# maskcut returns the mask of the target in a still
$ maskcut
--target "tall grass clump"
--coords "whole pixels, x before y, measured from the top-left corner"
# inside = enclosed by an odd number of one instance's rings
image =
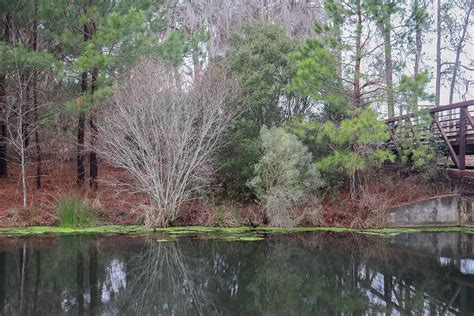
[[[56,207],[60,227],[84,227],[93,225],[98,222],[98,213],[96,209],[86,201],[80,198],[71,196],[67,196],[62,198],[58,201],[57,208]]]

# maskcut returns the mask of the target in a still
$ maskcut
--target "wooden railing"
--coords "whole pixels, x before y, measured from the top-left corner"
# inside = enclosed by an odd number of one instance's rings
[[[394,131],[399,123],[405,122],[412,131],[413,135],[422,138],[429,130],[434,133],[443,141],[448,149],[453,162],[459,170],[465,170],[466,164],[466,155],[474,155],[474,99],[447,105],[430,107],[427,111],[431,117],[430,124],[424,126],[418,123],[420,120],[420,114],[411,114],[390,118],[385,121],[388,125],[392,141],[396,142]]]

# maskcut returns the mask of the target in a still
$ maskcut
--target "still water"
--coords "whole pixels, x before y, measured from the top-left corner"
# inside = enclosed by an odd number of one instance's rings
[[[203,239],[196,236],[180,237],[177,241],[159,242],[160,235],[134,236],[117,235],[113,236],[17,237],[0,237],[0,315],[199,315],[421,315],[472,315],[474,311],[474,235],[455,233],[436,233],[402,234],[390,237],[319,233],[305,233],[290,235],[269,235],[262,241],[227,241],[216,239]]]

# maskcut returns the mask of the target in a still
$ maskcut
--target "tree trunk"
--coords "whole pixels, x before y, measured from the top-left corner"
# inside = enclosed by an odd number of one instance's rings
[[[355,60],[354,83],[354,103],[355,107],[359,108],[362,106],[361,97],[360,85],[361,67],[362,51],[361,53],[362,46],[361,48],[362,24],[362,10],[360,0],[357,3],[357,14],[356,37],[356,53]]]
[[[6,152],[7,146],[7,133],[6,122],[2,120],[0,120],[0,178],[3,177],[8,177],[7,158]],[[0,82],[1,86],[2,82]]]
[[[90,133],[91,131],[90,145],[91,145],[89,158],[90,166],[90,187],[95,191],[98,187],[98,181],[97,183],[98,175],[98,170],[97,155],[95,151],[96,144],[98,131],[97,128],[95,110],[92,108],[90,112]],[[99,71],[95,66],[92,72],[91,90],[91,94],[95,93]]]
[[[21,131],[20,135],[22,135],[20,140],[21,142],[20,149],[20,153],[21,175],[22,188],[23,196],[23,208],[26,209],[27,207],[27,178],[26,171],[27,173],[26,166],[26,152],[25,141],[23,133],[24,129],[23,130],[24,122],[23,124],[24,114],[22,110],[20,111],[19,120],[19,126],[21,126]],[[19,106],[22,107],[22,105]]]
[[[28,131],[28,117],[29,95],[29,81],[24,74],[19,74],[18,77],[20,82],[19,87],[19,97],[18,95],[19,103],[18,125],[19,131],[19,149],[21,169],[21,177],[23,197],[23,208],[26,209],[27,207],[28,184],[27,183],[27,158],[29,142]]]
[[[85,168],[84,164],[85,156],[83,152],[84,150],[84,145],[85,123],[85,114],[83,109],[79,108],[80,113],[79,115],[77,137],[77,182],[79,185],[83,185],[85,176]],[[88,84],[88,76],[87,71],[82,72],[81,84],[81,88],[82,98],[84,98],[87,92]],[[87,25],[85,24],[83,28],[84,36],[84,40],[86,43],[89,39],[89,30]]]
[[[460,58],[463,48],[468,28],[470,23],[470,19],[474,4],[474,1],[471,1],[470,4],[469,8],[467,10],[463,25],[462,34],[459,40],[458,44],[456,48],[456,56],[453,71],[450,88],[449,101],[450,104],[453,103],[454,90],[455,88],[460,62]]]
[[[81,111],[78,121],[77,142],[78,140],[77,149],[77,183],[82,186],[84,182],[85,173],[85,169],[84,162],[85,159],[83,151],[84,151],[84,144],[85,122],[85,114]],[[85,82],[85,89],[87,89],[87,74],[85,71],[82,75],[82,81]]]
[[[388,15],[387,19],[383,26],[384,40],[385,62],[386,87],[387,99],[388,116],[393,118],[394,114],[394,106],[393,83],[393,69],[392,56],[391,33],[390,15]],[[403,115],[403,109],[400,105],[400,115]]]
[[[89,165],[90,177],[90,188],[94,190],[98,189],[98,181],[97,183],[98,175],[98,170],[97,155],[95,150],[97,139],[98,129],[97,131],[96,117],[94,108],[91,108],[90,115],[90,130],[91,134],[90,143]],[[93,99],[93,95],[97,89],[97,81],[99,73],[99,70],[97,66],[95,66],[92,71],[91,88],[91,95]],[[96,31],[96,26],[95,22],[91,22],[91,36],[95,36],[94,35]]]
[[[0,76],[0,177],[8,177],[7,148],[7,131],[6,120],[4,116],[6,111],[6,74],[2,73]],[[11,14],[7,13],[5,17],[4,34],[3,41],[8,44],[10,42],[11,30]]]
[[[36,187],[37,190],[41,189],[41,166],[42,162],[41,153],[40,137],[38,128],[39,120],[39,113],[37,93],[37,72],[38,71],[34,70],[33,79],[33,103],[35,126],[36,124],[35,133],[36,161],[36,173],[35,177]],[[34,52],[38,52],[38,35],[37,28],[38,6],[38,0],[34,0],[34,10],[35,18],[33,24],[33,48]]]
[[[200,78],[201,77],[202,67],[199,57],[198,49],[193,49],[192,53],[193,65],[194,79],[196,80]]]
[[[422,44],[422,27],[420,23],[417,18],[416,24],[415,37],[415,56],[414,73],[414,77],[416,77],[419,73],[419,69],[421,60]],[[419,95],[415,94],[414,99],[414,105],[413,103],[414,108],[413,111],[416,112],[418,111],[418,96]],[[415,0],[415,4],[414,4],[416,12],[418,12],[419,8],[419,0]]]
[[[31,89],[31,78],[28,73],[22,72],[24,73],[20,76],[21,80],[20,86],[21,92],[25,96],[20,99],[22,108],[21,112],[23,117],[22,121],[21,130],[23,141],[23,145],[27,154],[30,143],[30,136],[29,131],[31,108],[31,97],[30,93]]]
[[[441,0],[437,0],[437,38],[436,59],[436,82],[435,91],[436,97],[435,102],[436,106],[440,106],[440,100],[441,78]]]
[[[339,78],[342,78],[342,49],[340,45],[336,51],[337,72]],[[340,44],[341,45],[342,40],[341,37],[342,34],[340,22],[338,20],[335,24],[336,34],[336,40],[339,46]],[[339,7],[341,4],[341,0],[336,0],[335,2]]]

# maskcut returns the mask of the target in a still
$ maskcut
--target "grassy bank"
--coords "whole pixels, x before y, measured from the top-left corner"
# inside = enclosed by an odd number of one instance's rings
[[[71,228],[67,227],[45,226],[18,227],[6,228],[0,228],[0,236],[22,236],[52,234],[56,235],[77,234],[144,234],[157,232],[166,234],[171,236],[188,235],[237,235],[248,236],[268,234],[283,234],[292,233],[315,232],[356,233],[363,234],[378,235],[383,236],[404,233],[435,232],[462,232],[474,234],[474,228],[466,227],[431,227],[409,228],[360,229],[353,229],[337,227],[302,227],[288,228],[266,227],[216,227],[194,226],[179,227],[157,228],[149,228],[144,226],[132,225],[121,226],[119,225],[106,225],[108,226],[85,227]]]

